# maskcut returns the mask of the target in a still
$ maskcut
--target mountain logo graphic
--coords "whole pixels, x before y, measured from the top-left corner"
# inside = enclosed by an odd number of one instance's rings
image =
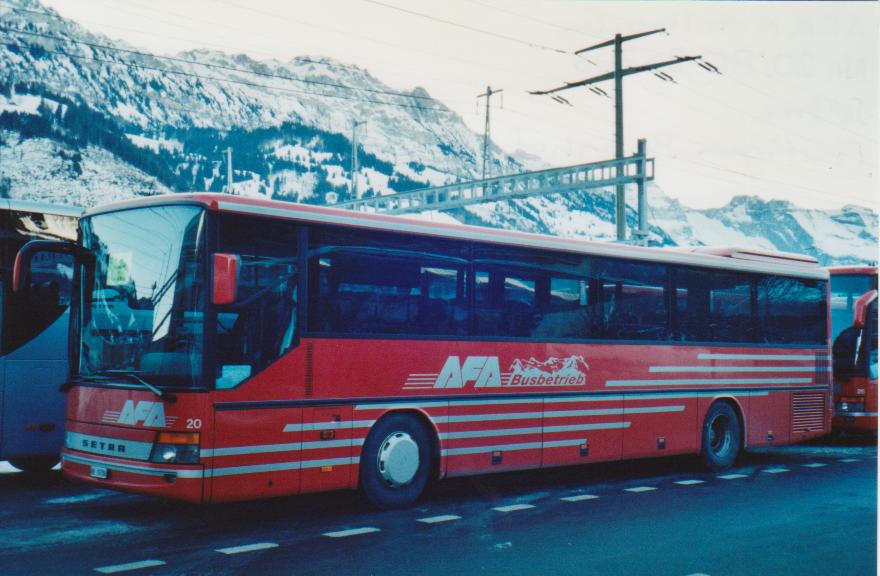
[[[542,362],[532,357],[527,360],[517,359],[512,362],[508,381],[508,386],[582,386],[586,384],[586,374],[590,367],[580,355],[573,355],[566,358],[558,358],[552,357]]]

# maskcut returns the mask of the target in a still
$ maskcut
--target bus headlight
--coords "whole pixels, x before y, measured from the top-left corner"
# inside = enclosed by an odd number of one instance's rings
[[[198,433],[182,433],[160,432],[157,437],[151,452],[150,461],[154,463],[169,464],[197,464],[199,460],[199,454],[200,450]]]

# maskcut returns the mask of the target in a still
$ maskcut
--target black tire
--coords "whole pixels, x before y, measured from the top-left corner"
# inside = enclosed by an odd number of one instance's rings
[[[391,414],[378,422],[369,433],[364,444],[360,460],[360,486],[364,494],[371,503],[381,509],[390,509],[407,507],[419,498],[427,485],[432,467],[432,447],[430,434],[419,420],[407,414]],[[416,466],[411,478],[398,484],[388,477],[393,475],[390,466],[385,468],[383,457],[387,459],[394,449],[405,456],[394,461],[398,469],[404,467],[404,476],[408,476],[409,468]],[[415,449],[418,455],[418,463],[412,462],[413,448],[410,442],[415,444]]]
[[[711,470],[718,471],[730,468],[736,461],[740,454],[742,447],[742,432],[739,419],[736,412],[728,403],[719,401],[714,403],[708,410],[703,426],[701,456],[704,463]]]
[[[59,461],[58,456],[47,456],[43,457],[17,458],[8,460],[10,464],[21,471],[33,474],[44,474],[49,472]]]

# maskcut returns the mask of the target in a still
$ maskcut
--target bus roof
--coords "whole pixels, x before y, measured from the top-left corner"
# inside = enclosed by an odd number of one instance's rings
[[[827,280],[829,273],[810,256],[741,248],[652,248],[605,242],[590,241],[483,227],[436,222],[393,215],[357,212],[324,206],[302,204],[213,193],[187,193],[153,196],[110,203],[87,211],[83,216],[87,217],[103,213],[162,204],[201,204],[212,210],[284,218],[301,221],[440,237],[481,241],[493,243],[666,263],[675,263],[723,269],[769,273]]]
[[[878,266],[874,265],[850,265],[848,266],[843,266],[829,267],[827,268],[831,276],[840,275],[878,275]]]
[[[75,206],[54,204],[14,199],[0,199],[0,210],[27,212],[59,215],[79,218],[83,212],[83,208]]]

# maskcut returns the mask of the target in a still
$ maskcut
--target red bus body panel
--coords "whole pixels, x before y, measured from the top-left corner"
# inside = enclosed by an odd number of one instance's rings
[[[222,502],[357,487],[361,448],[372,425],[386,413],[402,410],[417,413],[436,434],[440,477],[699,452],[704,415],[714,400],[725,399],[735,405],[743,421],[746,446],[793,443],[825,434],[830,430],[830,390],[827,349],[748,348],[606,344],[562,344],[334,339],[304,339],[297,348],[261,373],[231,390],[179,394],[176,403],[164,405],[165,427],[118,423],[126,401],[162,402],[150,392],[78,387],[71,391],[68,418],[70,432],[108,438],[147,442],[159,430],[192,431],[192,421],[201,420],[201,465],[172,480],[163,472],[168,466],[79,451],[69,446],[64,452],[64,471],[68,476],[102,485],[108,481],[89,476],[93,465],[108,467],[114,488],[199,502]],[[521,385],[524,365],[534,380]]]

